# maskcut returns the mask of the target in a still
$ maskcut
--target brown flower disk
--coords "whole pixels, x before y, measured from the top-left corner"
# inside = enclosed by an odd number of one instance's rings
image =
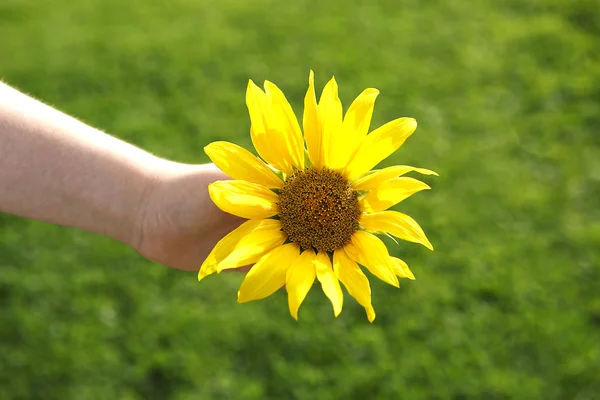
[[[281,191],[279,204],[282,229],[288,236],[289,240],[297,243],[304,249],[313,248],[318,251],[332,251],[343,246],[349,242],[352,235],[358,228],[359,224],[360,211],[357,194],[352,188],[349,181],[336,171],[326,168],[311,168],[296,172],[288,177]]]

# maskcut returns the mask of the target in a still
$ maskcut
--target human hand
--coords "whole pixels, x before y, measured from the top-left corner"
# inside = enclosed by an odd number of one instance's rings
[[[215,206],[208,194],[208,185],[214,181],[230,179],[213,164],[197,165],[184,165],[161,160],[155,171],[152,181],[142,204],[131,245],[142,255],[150,260],[173,268],[185,270],[198,270],[204,260],[218,241],[228,233],[241,224],[244,220],[224,212]]]

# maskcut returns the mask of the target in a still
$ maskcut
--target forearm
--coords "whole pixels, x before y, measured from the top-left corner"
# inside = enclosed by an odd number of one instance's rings
[[[0,82],[0,211],[57,224],[79,228],[110,236],[125,242],[131,239],[147,191],[152,187],[154,166],[159,162],[157,158],[131,145],[103,133],[18,92]]]

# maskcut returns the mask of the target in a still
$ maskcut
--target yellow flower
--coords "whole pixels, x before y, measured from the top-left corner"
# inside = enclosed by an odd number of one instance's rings
[[[260,158],[241,147],[227,142],[213,142],[204,149],[217,166],[234,180],[214,182],[209,187],[209,194],[214,203],[225,212],[248,219],[218,243],[200,268],[199,280],[215,272],[255,264],[245,278],[238,292],[238,303],[265,298],[286,285],[290,314],[297,320],[299,308],[316,278],[333,305],[335,317],[342,311],[343,296],[339,281],[365,309],[370,322],[375,319],[369,282],[358,264],[363,266],[379,279],[399,288],[398,277],[415,279],[405,261],[390,256],[385,245],[374,233],[384,233],[434,249],[415,219],[399,212],[386,210],[415,193],[430,187],[424,183],[402,175],[412,171],[427,175],[438,175],[430,170],[401,165],[370,171],[380,162],[396,151],[418,126],[413,118],[399,118],[388,123],[368,134],[374,103],[379,92],[375,89],[364,89],[343,116],[336,80],[332,78],[325,87],[317,104],[312,70],[304,103],[303,127],[304,137],[292,108],[279,88],[271,82],[265,82],[265,92],[250,81],[247,90],[246,101],[251,121],[251,138]]]

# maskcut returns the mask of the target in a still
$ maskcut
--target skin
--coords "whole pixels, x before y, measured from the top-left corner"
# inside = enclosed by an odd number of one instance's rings
[[[111,237],[132,247],[147,259],[174,268],[186,270],[197,270],[216,243],[224,236],[243,221],[218,209],[209,198],[207,188],[209,183],[228,178],[212,164],[190,165],[164,160],[87,125],[48,106],[0,82],[0,212],[93,232]]]

